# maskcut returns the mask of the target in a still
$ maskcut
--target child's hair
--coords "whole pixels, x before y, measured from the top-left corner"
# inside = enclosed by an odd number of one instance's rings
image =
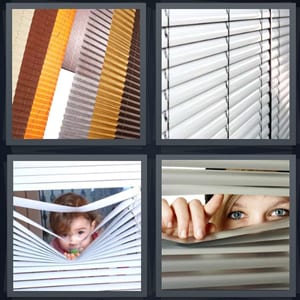
[[[70,230],[70,226],[73,219],[81,216],[91,222],[95,221],[96,227],[100,223],[101,219],[100,214],[96,211],[92,211],[90,212],[68,213],[55,212],[51,212],[49,220],[52,231],[56,234],[60,235],[68,233]],[[58,197],[53,203],[63,205],[69,206],[76,207],[82,206],[89,203],[85,198],[80,195],[73,193],[67,193]]]

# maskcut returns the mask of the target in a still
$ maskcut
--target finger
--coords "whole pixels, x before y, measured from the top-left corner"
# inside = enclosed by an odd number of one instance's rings
[[[162,231],[165,232],[167,228],[168,229],[171,229],[173,226],[174,215],[172,210],[168,203],[165,199],[162,199]]]
[[[193,199],[189,204],[190,213],[192,221],[193,227],[193,234],[196,239],[201,239],[205,237],[206,233],[206,218],[204,209],[200,201],[196,199]]]
[[[207,222],[210,219],[221,206],[223,201],[224,195],[222,194],[215,194],[208,202],[204,207],[205,213],[207,218]]]
[[[184,198],[180,197],[181,198],[177,198],[172,204],[172,207],[175,214],[176,215],[177,225],[178,234],[179,238],[183,238],[183,239],[187,238],[188,234],[188,230],[189,224],[191,218],[190,217],[189,210],[187,202]]]
[[[206,233],[208,234],[215,233],[217,230],[216,225],[212,223],[208,223],[206,226]]]

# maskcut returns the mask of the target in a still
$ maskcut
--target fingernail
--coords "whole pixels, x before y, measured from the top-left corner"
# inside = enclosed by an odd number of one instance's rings
[[[167,227],[168,228],[172,228],[173,224],[172,226],[172,222],[168,222]]]
[[[180,232],[180,238],[184,238],[182,239],[186,238],[186,230],[185,232],[184,230]]]
[[[195,237],[198,239],[202,239],[204,235],[203,231],[201,230],[197,230],[195,234]]]

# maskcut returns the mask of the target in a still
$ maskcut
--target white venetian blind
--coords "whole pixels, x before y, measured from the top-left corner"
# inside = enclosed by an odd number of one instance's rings
[[[19,221],[25,222],[54,236],[60,238],[39,224],[14,211],[13,230],[13,291],[94,291],[107,290],[111,291],[118,290],[130,291],[141,290],[141,197],[140,193],[141,177],[141,163],[136,161],[47,161],[14,161],[14,190],[66,189],[75,188],[120,187],[127,187],[128,189],[122,192],[80,207],[65,206],[22,198],[14,196],[14,206],[38,210],[68,212],[93,211],[107,206],[114,205],[114,209],[102,220],[97,229],[107,226],[97,239],[92,242],[75,260],[70,261],[44,241],[22,225]]]
[[[202,241],[196,241],[191,238],[184,240],[162,234],[162,260],[161,264],[162,278],[161,284],[163,289],[177,290],[202,289],[214,290],[218,289],[251,290],[273,289],[284,290],[289,289],[290,280],[289,239],[289,219],[284,219],[279,221],[219,232],[208,236]],[[283,196],[289,196],[289,160],[162,160],[162,196],[177,195],[225,193],[226,194],[257,194]]]
[[[270,100],[269,93],[270,78],[269,74],[270,68],[270,10],[266,9],[231,9],[229,13],[229,30],[230,34],[229,41],[229,99],[229,138],[267,139],[269,134],[269,104]]]
[[[210,138],[217,135],[221,138],[228,137],[225,129],[227,122],[226,114],[227,108],[226,98],[228,93],[226,84],[228,77],[226,68],[228,64],[227,54],[228,48],[228,30],[227,26],[228,16],[226,9],[209,10],[189,9],[180,10],[176,9],[163,9],[162,14],[162,125],[163,138]]]
[[[272,68],[271,72],[272,76],[272,138],[276,139],[285,138],[289,138],[289,10],[285,9],[274,9],[272,12],[272,60],[271,64]]]
[[[273,138],[272,129],[276,130],[276,125],[281,119],[278,129],[282,134],[279,138],[288,138],[286,131],[289,118],[288,107],[289,97],[287,92],[289,68],[288,29],[289,23],[288,10],[258,9],[162,9],[161,14],[162,27],[161,31],[162,51],[161,57],[162,71],[161,79],[162,89],[162,139],[266,139]],[[279,89],[283,91],[281,105],[277,107],[271,99],[279,93]],[[287,77],[280,76],[279,70],[274,70],[274,59],[279,66],[279,56],[282,63],[281,70]],[[274,39],[279,35],[284,37],[281,44],[277,41],[278,51],[274,45]],[[272,73],[272,82],[278,82],[278,87],[271,88],[271,77]],[[278,122],[273,124],[271,129],[271,112],[273,120],[277,118]],[[277,22],[273,16],[278,16]],[[279,117],[279,108],[281,112]]]

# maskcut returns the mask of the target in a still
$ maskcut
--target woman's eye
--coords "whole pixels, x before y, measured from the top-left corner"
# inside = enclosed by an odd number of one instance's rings
[[[240,219],[244,217],[244,213],[240,211],[234,211],[230,213],[229,212],[228,217],[234,220],[236,220]]]
[[[271,216],[280,217],[289,216],[289,210],[281,208],[277,208],[279,209],[276,209],[271,212]]]

